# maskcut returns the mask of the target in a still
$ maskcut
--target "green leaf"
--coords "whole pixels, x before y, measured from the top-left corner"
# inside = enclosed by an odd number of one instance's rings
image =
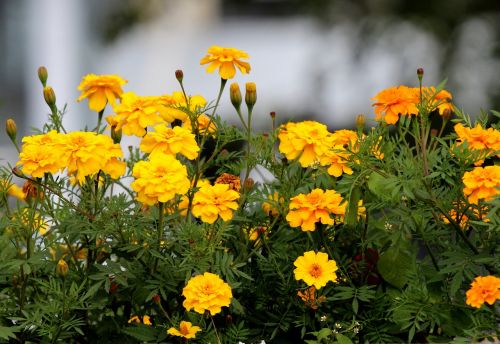
[[[336,334],[336,339],[339,344],[353,344],[353,342],[346,336],[339,333]]]
[[[0,326],[0,338],[8,340],[10,338],[16,339],[15,331],[18,330],[18,327],[6,327]]]
[[[143,325],[138,325],[140,326],[133,327],[129,327],[122,330],[122,332],[137,339],[141,341],[155,341],[157,338],[158,334],[157,330],[151,327]]]
[[[332,331],[332,330],[328,328],[324,328],[317,332],[317,339],[320,341],[324,339],[326,339],[331,335]]]
[[[358,209],[358,203],[361,197],[361,192],[359,188],[360,187],[355,187],[350,194],[346,211],[345,222],[346,225],[355,225],[357,221]]]
[[[458,271],[454,276],[450,285],[450,292],[451,296],[454,296],[459,289],[462,283],[463,279],[463,275],[462,271]]]
[[[401,289],[408,281],[408,276],[407,272],[411,269],[411,265],[412,257],[407,253],[402,251],[397,247],[391,247],[381,255],[377,265],[379,273],[380,273],[385,281],[396,287]]]
[[[354,298],[352,302],[352,308],[355,314],[359,313],[358,312],[359,305],[358,302],[357,298]]]

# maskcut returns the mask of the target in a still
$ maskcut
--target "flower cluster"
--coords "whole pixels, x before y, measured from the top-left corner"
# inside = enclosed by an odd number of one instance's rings
[[[198,275],[191,278],[183,289],[182,294],[185,298],[183,305],[188,311],[192,309],[197,313],[204,314],[207,310],[212,316],[220,312],[222,307],[226,307],[230,305],[232,298],[232,291],[230,286],[226,283],[216,274],[206,272],[202,275]]]
[[[465,196],[467,196],[470,203],[477,204],[479,200],[489,201],[493,199],[495,196],[500,195],[500,166],[487,166],[485,167],[475,167],[471,172],[465,172],[462,179],[465,186],[463,190]]]
[[[321,222],[322,224],[333,225],[335,221],[331,215],[338,215],[342,216],[345,214],[346,204],[341,195],[334,190],[328,190],[324,191],[320,189],[314,189],[308,194],[300,194],[292,198],[289,207],[290,210],[286,217],[291,227],[301,227],[302,231],[314,231],[317,222]]]
[[[500,278],[493,276],[477,276],[471,284],[470,289],[466,293],[466,304],[470,305],[471,307],[480,308],[482,304],[487,303],[492,306],[496,301],[496,300],[500,300]]]

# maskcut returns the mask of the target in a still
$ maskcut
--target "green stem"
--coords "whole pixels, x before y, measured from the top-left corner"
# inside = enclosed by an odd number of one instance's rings
[[[212,315],[211,318],[210,316],[211,320],[214,330],[216,336],[219,344],[222,344],[222,342],[220,338],[214,322],[213,319]]]
[[[158,209],[159,213],[158,218],[157,237],[157,241],[156,248],[159,253],[160,251],[161,245],[161,241],[163,234],[163,225],[164,213],[163,215],[164,203],[159,201],[158,205]],[[158,264],[158,257],[155,257],[155,259],[153,267],[151,272],[152,274],[156,271]]]

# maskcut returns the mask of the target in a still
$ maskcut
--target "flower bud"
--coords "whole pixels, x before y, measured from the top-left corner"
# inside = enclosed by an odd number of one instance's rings
[[[160,295],[156,294],[152,297],[153,302],[159,304],[161,302],[161,298]]]
[[[12,170],[11,170],[14,175],[18,177],[23,178],[24,176],[23,172],[16,166],[17,167],[13,167]]]
[[[48,78],[48,72],[46,68],[47,67],[42,66],[38,68],[38,76],[44,88],[46,86],[46,82]]]
[[[6,122],[6,130],[7,134],[12,141],[15,141],[17,134],[17,127],[15,122],[13,119],[9,118]]]
[[[65,260],[61,259],[60,259],[56,267],[56,272],[60,277],[64,277],[68,274],[69,270],[69,267]]]
[[[51,86],[46,86],[45,88],[44,86],[43,92],[44,98],[48,106],[52,108],[54,105],[55,107],[56,100],[56,96],[54,91]]]
[[[365,125],[366,121],[366,119],[364,115],[362,114],[358,114],[356,118],[356,127],[359,129],[363,129]]]
[[[442,115],[443,119],[447,121],[451,119],[452,117],[452,112],[449,108],[445,108],[447,109],[444,109]]]
[[[26,200],[28,201],[36,199],[42,200],[44,198],[44,194],[42,190],[39,190],[38,186],[33,182],[31,180],[27,180],[23,185],[22,190],[25,195]]]
[[[276,116],[276,112],[273,111],[271,112],[270,113],[271,120],[272,118],[274,120]]]
[[[251,178],[247,178],[244,182],[244,189],[248,191],[251,190],[255,183],[253,179]]]
[[[240,89],[238,83],[232,83],[230,86],[230,96],[231,102],[237,111],[238,110],[239,110],[242,102],[242,98]]]
[[[249,109],[252,109],[257,99],[256,88],[256,84],[252,82],[248,82],[250,83],[246,83],[246,88],[245,101]]]
[[[116,126],[112,126],[111,129],[111,137],[114,143],[117,144],[121,142],[122,136],[122,130],[117,128]]]
[[[175,72],[175,76],[179,83],[182,83],[183,79],[183,71],[181,70],[176,70]]]
[[[423,75],[424,75],[424,71],[423,68],[418,68],[417,71],[417,75],[419,80],[422,81]]]

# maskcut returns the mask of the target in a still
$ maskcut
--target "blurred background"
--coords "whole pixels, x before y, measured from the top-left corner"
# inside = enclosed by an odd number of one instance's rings
[[[16,120],[21,135],[32,133],[31,127],[42,127],[49,111],[43,100],[42,91],[36,72],[39,65],[45,65],[50,73],[48,83],[55,89],[59,109],[67,102],[66,128],[77,129],[96,124],[96,115],[88,110],[86,101],[77,104],[77,86],[86,73],[117,74],[130,81],[123,89],[142,95],[159,95],[179,90],[174,74],[175,69],[184,69],[187,93],[203,95],[207,100],[214,100],[219,86],[218,74],[206,74],[199,62],[211,45],[234,47],[249,52],[252,70],[249,75],[239,75],[234,79],[242,85],[250,80],[257,83],[258,101],[254,111],[256,124],[263,131],[270,127],[269,111],[277,111],[279,121],[313,119],[327,123],[331,130],[353,127],[355,115],[362,113],[374,118],[370,98],[385,88],[401,84],[417,86],[416,69],[421,66],[425,69],[424,83],[429,86],[448,78],[447,89],[454,95],[454,104],[471,114],[478,114],[481,110],[500,109],[500,0],[495,0],[132,0],[0,0],[0,115],[3,124],[10,116]],[[2,127],[0,139],[0,158],[14,163],[17,158]],[[230,122],[237,123],[227,90],[219,113]]]

